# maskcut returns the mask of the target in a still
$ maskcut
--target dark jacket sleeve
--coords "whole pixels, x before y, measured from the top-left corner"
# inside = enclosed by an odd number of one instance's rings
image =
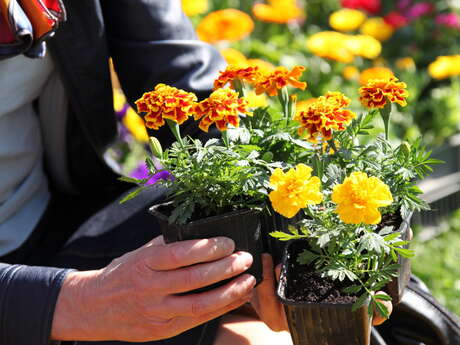
[[[49,339],[50,335],[55,305],[63,281],[66,275],[70,270],[40,267],[35,267],[20,265],[9,265],[0,263],[0,344],[5,345],[46,345],[50,343]]]
[[[123,89],[128,98],[132,102],[141,97],[144,92],[152,90],[157,83],[165,83],[189,91],[196,93],[199,98],[207,97],[212,89],[214,80],[218,75],[219,70],[225,69],[225,62],[218,52],[210,45],[197,39],[194,29],[189,20],[182,11],[181,0],[101,0],[110,52]],[[157,134],[162,142],[169,141],[161,138],[168,129],[164,128]],[[183,134],[191,134],[189,129],[183,127]]]

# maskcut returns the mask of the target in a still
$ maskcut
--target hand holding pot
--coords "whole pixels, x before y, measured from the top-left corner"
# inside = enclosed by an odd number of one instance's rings
[[[245,271],[253,262],[250,254],[243,252],[234,253],[234,244],[232,240],[222,237],[208,239],[184,241],[165,244],[161,235],[138,249],[122,256],[101,270],[69,273],[64,282],[57,303],[52,326],[52,339],[61,340],[117,340],[135,342],[143,342],[171,337],[221,315],[249,301],[255,281],[253,276],[245,274],[218,288],[199,294],[181,294],[237,275]]]

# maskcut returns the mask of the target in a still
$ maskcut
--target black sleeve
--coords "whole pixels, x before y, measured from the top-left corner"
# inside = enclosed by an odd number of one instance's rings
[[[0,344],[9,345],[46,345],[50,344],[50,335],[54,311],[58,295],[63,281],[67,273],[72,270],[41,267],[35,267],[20,265],[9,265],[0,263]]]
[[[212,89],[214,80],[217,78],[219,70],[225,69],[225,62],[217,50],[210,45],[197,39],[193,26],[181,9],[181,0],[101,0],[111,55],[122,87],[131,103],[140,97],[144,92],[152,90],[157,83],[165,83],[195,93],[200,98],[207,97]],[[171,137],[167,138],[169,131],[166,126],[155,134],[163,143],[167,143]],[[194,129],[193,124],[181,125],[182,133],[193,135]]]

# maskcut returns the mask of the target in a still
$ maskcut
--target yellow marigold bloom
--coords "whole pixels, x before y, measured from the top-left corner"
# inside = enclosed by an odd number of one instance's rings
[[[392,36],[394,32],[394,28],[383,20],[383,18],[378,17],[374,17],[366,20],[361,27],[361,32],[365,35],[371,36],[378,40],[382,42],[388,40]]]
[[[348,48],[347,43],[348,36],[344,34],[338,32],[332,31],[324,31],[313,34],[309,37],[307,41],[307,46],[310,51],[314,54],[321,57],[330,59],[346,63],[350,63],[354,60],[354,55],[352,51]]]
[[[334,130],[339,131],[343,131],[356,115],[354,112],[342,108],[349,106],[351,100],[340,92],[329,92],[325,95],[320,97],[305,106],[305,109],[297,112],[293,119],[301,124],[298,130],[299,135],[305,136],[307,140],[317,143],[319,139],[323,140],[332,140],[332,135]]]
[[[358,68],[354,66],[347,66],[343,69],[342,73],[342,76],[347,80],[356,80],[359,78],[360,74],[360,73]]]
[[[406,90],[407,86],[404,82],[399,82],[395,76],[389,79],[370,79],[367,84],[363,86],[359,89],[361,103],[368,108],[382,108],[387,104],[387,100],[393,103],[397,103],[401,106],[406,106],[407,104],[406,99],[410,93]]]
[[[311,98],[309,99],[296,102],[296,113],[300,113],[301,111],[305,111],[308,107],[311,104],[317,101],[319,99],[317,98]]]
[[[308,83],[298,81],[298,79],[302,74],[306,67],[300,66],[296,66],[290,71],[286,68],[282,66],[279,66],[271,73],[260,76],[259,80],[256,82],[255,87],[256,94],[260,94],[264,92],[271,96],[277,96],[278,90],[288,85],[304,90]]]
[[[375,59],[380,55],[382,50],[382,46],[380,42],[376,39],[370,36],[364,35],[348,35],[344,43],[347,49],[349,49],[352,54],[363,57],[369,59]]]
[[[245,98],[248,102],[248,106],[251,108],[263,107],[267,106],[268,101],[267,100],[267,96],[264,94],[257,95],[253,89],[245,94]]]
[[[415,71],[416,69],[416,65],[414,59],[411,57],[403,57],[396,60],[396,67],[400,69],[400,70]]]
[[[248,14],[239,10],[230,8],[212,12],[207,15],[199,24],[197,28],[197,33],[200,39],[206,42],[213,43],[221,41],[229,41],[231,42],[240,40],[250,34],[254,28],[254,22]]]
[[[195,108],[195,120],[201,119],[199,126],[203,131],[208,132],[209,126],[214,123],[219,130],[223,131],[227,130],[228,123],[235,127],[239,127],[239,114],[245,114],[251,116],[253,115],[248,109],[248,101],[244,98],[238,98],[238,93],[230,88],[220,88],[215,91],[206,99],[198,103]]]
[[[214,89],[218,89],[223,87],[227,84],[230,83],[233,89],[233,80],[238,80],[242,81],[249,83],[254,83],[259,76],[258,67],[251,67],[242,68],[235,66],[228,66],[225,71],[221,71],[219,76],[214,82]]]
[[[342,184],[334,186],[332,196],[332,201],[338,205],[336,211],[341,221],[347,224],[378,224],[381,220],[381,215],[378,208],[388,206],[393,202],[393,198],[388,186],[376,177],[368,177],[366,173],[360,172],[353,172],[350,176],[346,178]]]
[[[388,68],[384,67],[374,67],[363,70],[360,75],[360,81],[361,85],[365,85],[372,79],[377,79],[388,80],[395,76],[392,70]]]
[[[291,218],[297,214],[299,210],[306,207],[307,205],[318,204],[322,202],[323,196],[320,190],[321,183],[319,178],[315,176],[311,177],[312,168],[302,164],[298,164],[295,169],[290,169],[286,174],[279,168],[275,169],[270,179],[270,187],[274,190],[268,195],[274,210],[280,214],[287,218]]]
[[[129,108],[126,113],[122,120],[122,121],[125,126],[134,137],[137,140],[143,143],[147,143],[149,139],[146,129],[144,121],[132,108]]]
[[[331,27],[335,30],[343,32],[353,31],[359,28],[366,19],[366,15],[362,12],[358,10],[345,8],[339,10],[332,13],[329,18],[329,23]]]
[[[272,64],[264,60],[260,59],[248,59],[247,62],[248,65],[253,67],[257,67],[260,73],[263,74],[268,74],[272,72],[275,68],[276,67]]]
[[[460,55],[452,55],[450,56],[440,56],[433,62],[428,66],[428,71],[431,76],[436,79],[444,79],[456,75],[460,75]]]
[[[182,0],[182,7],[185,14],[189,16],[193,16],[207,12],[209,7],[208,0]]]
[[[248,61],[244,54],[237,50],[238,49],[230,48],[227,48],[220,50],[221,55],[222,55],[228,64],[229,65],[241,67],[245,67],[248,65]]]
[[[147,127],[156,130],[165,124],[165,119],[169,119],[179,124],[185,122],[192,113],[197,101],[197,97],[192,93],[163,84],[158,84],[153,91],[145,93],[142,97],[135,102],[138,112],[145,112],[146,116],[144,117]]]
[[[283,24],[293,21],[303,20],[305,17],[305,11],[297,5],[297,0],[267,0],[268,4],[260,3],[255,3],[252,10],[254,15],[257,19],[265,22],[269,22]]]

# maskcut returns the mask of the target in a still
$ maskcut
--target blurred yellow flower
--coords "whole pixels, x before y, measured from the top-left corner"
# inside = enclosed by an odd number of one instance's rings
[[[260,59],[248,59],[247,62],[248,65],[254,67],[258,67],[259,72],[263,74],[268,74],[272,72],[275,68],[276,67],[272,64],[264,60]]]
[[[248,102],[248,106],[251,108],[263,107],[267,106],[268,101],[267,100],[267,96],[264,94],[257,95],[253,89],[245,94],[245,98]]]
[[[428,66],[428,71],[431,77],[438,79],[444,79],[453,76],[460,75],[460,55],[452,55],[450,56],[440,56],[433,62]]]
[[[342,76],[347,80],[356,80],[359,78],[360,74],[359,70],[357,67],[349,65],[344,68],[342,72]]]
[[[394,77],[394,74],[392,70],[388,68],[384,67],[374,67],[363,70],[360,75],[360,81],[361,85],[365,85],[366,84],[372,79],[377,79],[388,80],[393,77]]]
[[[254,30],[254,22],[248,14],[239,10],[230,8],[212,12],[207,15],[199,24],[197,28],[197,33],[200,39],[206,42],[213,43],[221,41],[231,41],[229,42],[237,41],[249,35]]]
[[[182,2],[182,7],[185,14],[189,16],[193,16],[207,12],[209,7],[208,0],[181,0]]]
[[[146,129],[144,121],[132,108],[129,108],[126,113],[122,120],[122,121],[125,126],[134,137],[137,140],[143,143],[147,143],[149,139]]]
[[[416,70],[416,65],[414,59],[411,57],[403,57],[396,60],[396,67],[401,70],[414,71]]]
[[[195,120],[200,120],[199,128],[208,133],[209,126],[214,123],[220,131],[226,131],[229,124],[235,127],[239,127],[239,115],[241,114],[252,115],[248,108],[248,101],[244,98],[239,98],[237,92],[229,88],[220,88],[215,91],[206,99],[198,103],[195,108],[194,115]]]
[[[353,172],[350,176],[345,178],[344,183],[334,186],[332,196],[332,201],[338,205],[336,211],[341,221],[347,224],[378,224],[381,220],[381,215],[378,208],[390,205],[393,201],[392,195],[388,186],[376,177],[368,177],[366,173],[362,172]]]
[[[352,54],[363,57],[369,59],[374,59],[378,57],[382,51],[382,47],[380,41],[370,36],[364,35],[348,35],[345,42],[346,48],[350,50]]]
[[[252,10],[255,17],[259,20],[266,22],[270,22],[282,24],[285,24],[292,21],[303,20],[306,15],[304,10],[300,7],[298,5],[296,0],[268,0],[268,4],[260,3],[255,3]]]
[[[256,94],[266,93],[270,96],[276,96],[279,90],[286,86],[290,85],[293,87],[303,90],[306,88],[307,84],[306,82],[301,82],[298,80],[302,74],[306,67],[300,66],[296,66],[290,71],[283,66],[279,66],[269,74],[265,74],[260,76],[255,85]]]
[[[153,91],[144,93],[142,97],[135,102],[138,112],[142,112],[146,113],[144,120],[146,121],[146,127],[157,130],[165,124],[165,119],[171,120],[179,124],[179,125],[186,121],[191,115],[196,104],[197,98],[195,94],[163,84],[158,84]]]
[[[382,17],[374,17],[366,20],[361,27],[361,32],[365,35],[371,36],[380,41],[385,41],[392,37],[394,32],[394,28],[390,25],[385,22]]]
[[[113,105],[115,112],[119,112],[123,110],[127,103],[126,97],[125,96],[121,89],[115,88],[113,90]]]
[[[332,31],[324,31],[313,34],[309,37],[307,41],[307,47],[312,53],[321,57],[330,59],[346,63],[350,63],[354,60],[354,55],[347,46],[346,42],[348,37],[347,35],[338,32]]]
[[[389,79],[370,79],[367,84],[363,86],[359,89],[360,99],[361,103],[366,107],[371,108],[383,108],[388,101],[399,104],[401,106],[407,106],[406,98],[410,95],[406,89],[407,85],[403,82],[399,82],[396,77],[392,77]]]
[[[228,64],[229,65],[237,66],[240,67],[244,67],[248,64],[247,59],[244,54],[239,51],[239,50],[232,48],[225,48],[220,50],[221,55],[222,55]]]
[[[270,179],[270,187],[274,190],[268,195],[274,210],[285,217],[291,218],[297,214],[299,210],[313,204],[318,204],[322,202],[323,196],[320,190],[321,183],[318,177],[311,176],[312,168],[302,164],[298,164],[295,169],[291,168],[286,174],[279,168],[275,169]]]
[[[339,31],[344,32],[352,31],[358,29],[366,19],[366,15],[362,12],[358,10],[345,8],[339,10],[332,13],[329,18],[329,23],[331,27],[335,30]]]

